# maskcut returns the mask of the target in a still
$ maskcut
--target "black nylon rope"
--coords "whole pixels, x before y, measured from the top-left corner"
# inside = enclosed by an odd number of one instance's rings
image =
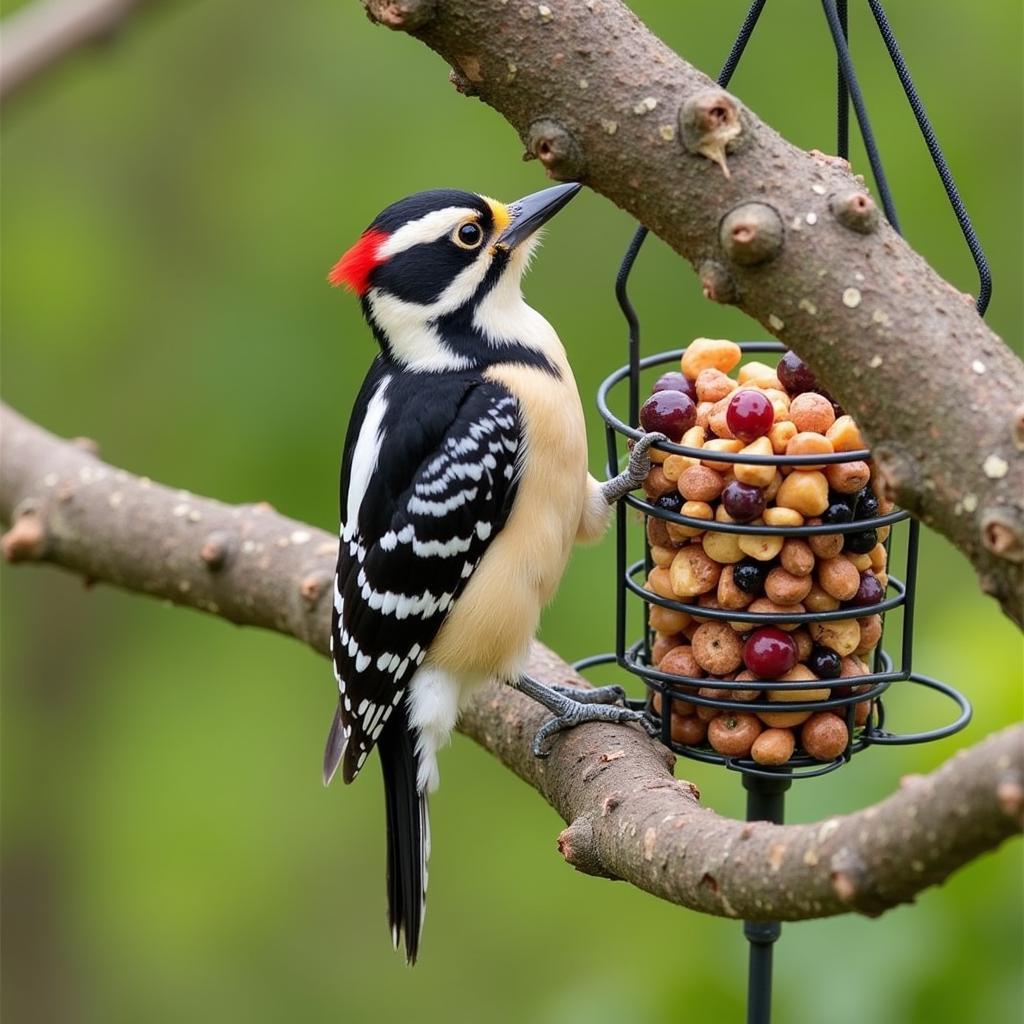
[[[901,234],[894,203],[851,58],[848,43],[848,0],[821,0],[836,50],[837,64],[837,154],[847,159],[849,147],[849,106],[851,101],[885,215],[895,230]],[[992,289],[991,273],[986,256],[976,233],[887,19],[881,0],[868,0],[877,25],[974,261],[979,277],[979,291],[976,304],[979,314],[984,314],[991,299]],[[615,285],[615,294],[628,326],[630,352],[631,380],[637,381],[639,353],[639,319],[628,295],[628,279],[648,232],[644,225],[638,225],[619,267]],[[718,78],[718,84],[726,88],[738,65],[767,0],[753,0]],[[636,422],[638,398],[634,388],[630,390],[630,422]]]

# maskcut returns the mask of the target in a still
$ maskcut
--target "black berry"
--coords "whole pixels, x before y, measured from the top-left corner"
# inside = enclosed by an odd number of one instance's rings
[[[737,587],[746,593],[754,595],[759,595],[763,593],[765,581],[771,566],[765,563],[752,559],[746,559],[735,565],[733,573],[733,581]]]
[[[677,490],[658,496],[652,503],[655,507],[676,513],[680,512],[683,502],[682,496]]]
[[[856,505],[855,518],[859,520],[874,518],[879,515],[879,500],[869,487],[865,487],[857,496]]]
[[[816,645],[812,650],[811,654],[807,660],[807,666],[819,679],[828,679],[839,678],[841,671],[841,658],[837,652],[825,646]]]
[[[844,551],[854,554],[867,554],[877,545],[877,531],[872,529],[851,533],[847,533],[844,538]]]
[[[852,521],[854,516],[853,509],[844,501],[837,501],[830,504],[821,517],[823,523],[828,524],[838,524]]]

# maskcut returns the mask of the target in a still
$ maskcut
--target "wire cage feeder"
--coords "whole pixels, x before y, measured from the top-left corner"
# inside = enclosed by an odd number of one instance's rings
[[[923,743],[951,735],[964,727],[972,717],[969,701],[952,686],[914,671],[914,611],[920,525],[901,509],[850,521],[784,526],[712,521],[690,517],[635,493],[619,503],[616,519],[616,635],[614,652],[585,658],[575,664],[579,671],[613,663],[643,681],[647,696],[628,703],[659,721],[661,741],[682,757],[722,766],[740,774],[747,793],[747,819],[783,822],[785,794],[793,780],[820,777],[835,771],[868,748]],[[887,556],[903,547],[899,576],[890,573],[880,601],[867,607],[842,604],[835,610],[765,613],[700,605],[697,598],[662,597],[644,586],[652,564],[650,545],[644,528],[644,558],[630,559],[630,539],[638,540],[640,515],[645,527],[652,520],[702,531],[788,538],[860,533],[885,528]],[[707,621],[750,623],[751,628],[783,623],[803,625],[861,618],[901,610],[898,644],[882,632],[868,673],[853,677],[799,682],[713,679],[714,696],[697,693],[710,679],[660,671],[651,659],[652,631],[647,623],[645,606],[659,606]],[[766,766],[747,756],[722,755],[705,742],[690,744],[672,738],[673,706],[680,702],[722,711],[834,712],[845,720],[848,738],[845,749],[831,760],[820,761],[798,747],[783,766]],[[617,471],[630,441],[643,436],[637,425],[644,376],[678,367],[683,348],[641,357],[639,319],[627,295],[627,282],[648,230],[641,225],[627,248],[616,282],[616,295],[628,325],[628,362],[607,377],[598,390],[597,405],[605,424],[609,476]],[[837,55],[837,154],[846,158],[849,139],[848,109],[852,102],[883,210],[891,225],[899,231],[897,216],[847,46],[847,0],[821,0]],[[984,314],[991,292],[988,265],[879,1],[867,0],[979,272],[978,311]],[[781,929],[779,922],[746,922],[743,929],[749,942],[748,1023],[763,1024],[770,1020],[772,951]],[[937,694],[951,705],[947,724],[923,731],[891,731],[898,725],[886,716],[885,697],[893,686]],[[718,463],[795,468],[868,460],[872,454],[868,449],[812,455],[714,453]],[[754,0],[717,82],[727,86],[767,0]],[[769,703],[768,691],[782,686],[794,691],[830,689],[828,698]],[[786,351],[779,341],[741,341],[742,357]],[[658,449],[698,460],[707,459],[707,451],[665,442]],[[638,638],[629,636],[630,609],[645,611],[645,624]],[[759,691],[755,701],[732,699],[730,691]],[[902,532],[901,545],[892,544],[895,533]],[[612,408],[626,408],[625,419]]]

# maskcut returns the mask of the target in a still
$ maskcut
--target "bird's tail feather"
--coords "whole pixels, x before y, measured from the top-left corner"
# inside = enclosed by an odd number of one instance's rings
[[[415,738],[408,724],[403,702],[396,709],[380,738],[378,746],[384,782],[387,826],[387,884],[390,928],[396,951],[403,936],[407,961],[411,966],[416,961],[425,908],[430,841],[427,796],[417,788],[417,756],[415,750]]]

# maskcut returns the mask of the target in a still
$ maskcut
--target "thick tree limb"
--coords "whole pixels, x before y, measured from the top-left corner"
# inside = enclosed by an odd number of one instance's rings
[[[0,26],[3,39],[2,55],[0,59],[0,101],[6,100],[16,91],[38,75],[74,52],[86,46],[109,40],[125,19],[139,6],[153,0],[36,0],[6,18]]]
[[[659,897],[707,913],[751,919],[799,920],[854,911],[875,914],[908,900],[1021,829],[1024,806],[1024,728],[1010,728],[953,758],[932,775],[915,778],[888,799],[863,811],[812,825],[782,826],[734,821],[701,807],[694,786],[672,778],[673,756],[634,727],[587,725],[556,739],[550,759],[538,762],[530,753],[530,739],[549,713],[525,697],[504,687],[490,686],[466,710],[460,728],[542,794],[569,825],[558,838],[561,854],[580,871],[629,881]],[[165,487],[100,462],[88,444],[62,441],[5,407],[0,407],[0,517],[11,526],[1,542],[6,559],[51,562],[80,574],[217,614],[234,622],[279,630],[326,654],[336,537],[282,516],[265,504],[232,506]],[[539,643],[532,656],[531,673],[546,681],[571,681],[572,670]]]
[[[1018,625],[1024,625],[1024,366],[975,313],[970,299],[942,280],[886,223],[844,162],[800,151],[662,43],[618,0],[529,4],[490,0],[362,0],[372,19],[415,35],[447,60],[459,91],[477,96],[501,112],[519,132],[529,156],[538,157],[555,179],[583,181],[637,217],[698,268],[707,297],[737,305],[806,359],[825,386],[855,415],[873,447],[893,499],[949,538],[973,562],[984,588]]]

